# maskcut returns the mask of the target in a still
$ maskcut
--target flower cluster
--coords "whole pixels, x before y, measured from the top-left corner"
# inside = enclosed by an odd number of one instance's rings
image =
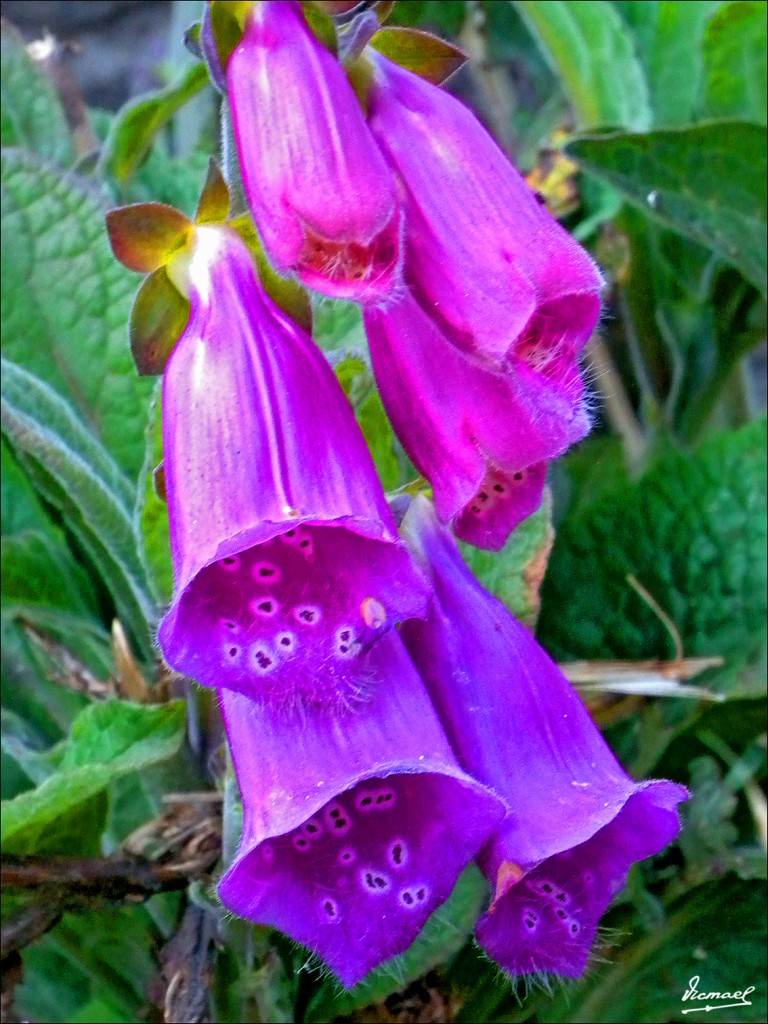
[[[635,860],[655,854],[675,837],[684,789],[667,782],[635,783],[625,775],[568,683],[522,625],[478,585],[464,565],[452,535],[493,550],[540,504],[548,463],[589,430],[578,359],[599,315],[600,274],[587,255],[552,218],[471,113],[447,92],[381,55],[360,24],[345,27],[345,62],[328,50],[298,0],[223,6],[244,12],[236,43],[224,46],[212,3],[201,34],[213,77],[226,92],[244,192],[263,248],[275,269],[329,296],[355,299],[362,306],[374,373],[391,424],[435,497],[413,499],[399,531],[349,403],[320,349],[265,288],[237,218],[199,216],[197,225],[164,216],[175,233],[162,260],[131,261],[177,287],[188,304],[187,324],[163,364],[163,447],[176,591],[158,636],[169,665],[218,691],[244,807],[242,843],[218,886],[224,905],[253,921],[277,927],[318,954],[347,986],[410,944],[474,858],[490,881],[492,900],[476,931],[479,944],[508,972],[582,973],[602,914]],[[116,252],[124,250],[117,215],[111,224]]]

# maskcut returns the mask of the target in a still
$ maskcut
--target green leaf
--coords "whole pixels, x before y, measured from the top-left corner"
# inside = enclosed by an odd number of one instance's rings
[[[205,64],[195,63],[184,71],[178,81],[151,95],[139,97],[128,102],[118,114],[113,123],[104,145],[101,160],[103,169],[120,183],[126,182],[140,165],[152,147],[157,136],[178,110],[210,82]]]
[[[565,152],[587,170],[619,189],[632,202],[669,227],[715,251],[738,269],[759,288],[765,289],[766,266],[766,128],[740,121],[726,121],[685,128],[639,134],[611,134],[576,138],[567,144]]]
[[[708,24],[704,44],[704,59],[706,67],[705,104],[707,116],[723,118],[738,117],[766,124],[766,53],[768,46],[766,35],[766,3],[749,0],[736,0],[722,7]]]
[[[533,0],[515,0],[515,6],[555,72],[561,80],[575,111],[579,127],[585,129],[621,127],[642,132],[651,125],[651,113],[647,82],[634,50],[632,36],[612,5],[604,0],[552,0],[544,4]]]
[[[540,602],[539,593],[554,539],[551,517],[552,507],[551,492],[547,488],[541,507],[518,526],[500,552],[487,552],[469,545],[461,545],[464,557],[469,567],[484,587],[504,603],[515,616],[530,627],[534,626],[538,615]]]
[[[185,728],[185,705],[181,701],[155,706],[136,705],[123,701],[110,701],[85,708],[74,722],[63,751],[58,770],[35,789],[25,792],[3,804],[0,838],[4,854],[28,855],[34,853],[71,853],[77,834],[98,842],[106,817],[107,806],[103,794],[107,786],[115,779],[130,772],[135,772],[173,755],[180,748]],[[86,833],[80,820],[84,813],[88,816],[90,828]]]
[[[164,938],[153,923],[152,912],[160,897],[155,897],[144,906],[116,907],[65,916],[57,927],[24,950],[24,978],[15,993],[15,1006],[23,1019],[61,1024],[90,1021],[97,1024],[113,1021],[135,1022],[141,1019],[151,980],[157,969],[156,950]]]
[[[136,379],[126,337],[130,305],[136,286],[136,277],[118,264],[110,250],[104,226],[104,208],[98,194],[71,175],[63,175],[31,155],[13,150],[2,155],[2,313],[5,355],[40,377],[72,401],[85,421],[91,425],[131,480],[135,480],[143,462],[146,415],[145,403],[153,385]]]
[[[34,64],[20,35],[8,22],[3,21],[0,30],[1,59],[0,64],[0,137],[3,146],[17,146],[31,151],[44,158],[63,165],[70,164],[74,155],[71,137],[58,96],[49,77]]]
[[[659,126],[668,127],[691,123],[697,109],[704,76],[703,40],[709,19],[722,5],[722,0],[689,0],[683,4],[675,0],[663,0],[656,2],[637,2],[619,3],[616,7],[633,30],[648,82],[654,123]]]
[[[334,1019],[348,1014],[357,1008],[381,1002],[393,993],[403,989],[456,953],[466,942],[487,899],[487,886],[477,867],[470,866],[460,877],[449,900],[432,914],[415,943],[404,953],[374,970],[352,989],[340,994],[336,983],[323,985],[310,1006],[306,1018],[308,1024]]]
[[[26,371],[3,359],[2,382],[2,426],[12,447],[42,495],[61,512],[68,524],[94,560],[110,589],[124,624],[133,631],[146,656],[151,656],[151,628],[156,611],[146,589],[145,571],[138,553],[138,537],[129,512],[130,490],[106,451],[55,392]]]
[[[557,996],[537,1019],[548,1024],[583,1021],[605,1024],[635,1021],[651,1022],[690,1021],[681,1012],[692,1005],[682,1001],[692,976],[700,977],[699,992],[731,993],[754,986],[749,1007],[724,1009],[715,1019],[734,1022],[755,1022],[765,1019],[766,979],[764,962],[766,885],[728,877],[693,888],[677,899],[668,909],[666,922],[644,934],[635,932],[632,942],[619,951],[608,949],[611,966],[595,966],[586,980]],[[714,1010],[718,1008],[717,1000],[711,1001]],[[695,1004],[703,1009],[707,1002]]]
[[[673,454],[662,458],[635,484],[621,484],[580,505],[559,528],[542,593],[542,608],[538,632],[545,645],[557,659],[617,658],[633,660],[674,657],[674,645],[662,621],[626,580],[631,573],[677,625],[686,656],[722,656],[727,660],[719,684],[731,693],[764,685],[750,665],[764,656],[766,641],[766,476],[765,419],[739,430],[713,436],[692,456]]]

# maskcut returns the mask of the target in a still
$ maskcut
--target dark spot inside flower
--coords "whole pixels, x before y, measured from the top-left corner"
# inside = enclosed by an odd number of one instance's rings
[[[310,546],[311,541],[309,539],[305,539],[301,541],[300,540],[299,546],[300,548],[304,548],[304,549]]]
[[[295,840],[295,846],[300,849],[304,849],[308,847],[308,841],[304,839],[299,838]]]
[[[535,191],[534,196],[538,204],[541,205],[546,206],[546,199],[544,195],[539,191]]]
[[[230,657],[235,658],[238,652],[238,648],[233,646],[232,648],[231,646],[228,652]]]
[[[471,507],[471,511],[476,514],[479,514],[481,510],[479,506],[477,505],[472,505]]]
[[[503,485],[497,483],[493,486],[493,490],[498,493],[504,493],[504,489]]]
[[[521,472],[516,472],[514,475],[514,479],[515,481],[519,481],[523,479],[524,474]]]
[[[377,799],[377,804],[386,803],[390,803],[393,799],[393,794],[390,792],[386,792],[380,795]]]
[[[373,798],[369,796],[364,796],[360,801],[360,806],[370,806],[373,802]]]
[[[341,631],[339,635],[339,639],[343,642],[348,642],[351,636],[351,631],[347,629]]]
[[[304,609],[299,612],[299,618],[303,621],[310,623],[314,621],[315,617],[315,611],[308,609]]]
[[[269,615],[273,610],[273,603],[268,600],[260,602],[257,606],[259,610]]]
[[[559,902],[564,903],[568,903],[568,894],[562,891],[556,894],[555,899]]]
[[[332,818],[336,819],[340,817],[341,812],[336,808],[332,809],[331,809],[329,813]]]
[[[577,922],[573,921],[570,926],[570,932],[575,935],[579,932],[580,928],[579,924]]]
[[[556,915],[562,920],[564,920],[567,916],[567,912],[562,908],[558,908],[556,911]]]
[[[340,644],[339,649],[340,653],[347,653],[349,649],[348,645],[344,644]]]
[[[526,928],[532,931],[537,928],[539,921],[538,915],[530,910],[526,910],[523,915],[523,922]]]
[[[228,556],[223,559],[223,563],[228,566],[234,565],[236,561],[235,557]]]
[[[382,875],[369,871],[366,872],[364,877],[366,887],[372,891],[380,891],[386,889],[388,884],[387,879]]]
[[[394,845],[392,849],[392,857],[393,861],[396,865],[400,865],[402,863],[403,853],[402,847],[399,843]]]
[[[262,669],[266,669],[270,667],[273,663],[272,659],[266,652],[262,651],[258,651],[256,654],[256,659],[257,663]]]
[[[337,817],[334,822],[334,829],[341,829],[347,826],[347,819],[341,817]]]
[[[318,827],[313,824],[306,824],[306,832],[310,834],[314,834],[314,833],[318,832]]]
[[[294,528],[290,530],[286,531],[287,532],[283,535],[287,538],[292,538],[294,537],[296,532]]]
[[[328,899],[323,904],[323,908],[325,912],[330,919],[334,919],[338,916],[338,911],[336,905],[332,900]]]
[[[585,883],[590,884],[592,883],[593,879],[593,877],[591,873],[588,872],[583,875],[583,879]]]
[[[407,890],[401,894],[401,898],[402,902],[409,906],[413,905],[414,901],[413,895]]]
[[[280,640],[281,645],[286,647],[291,645],[291,638],[287,636],[283,636]]]
[[[423,902],[426,897],[426,890],[422,887],[416,891],[416,896],[419,902]]]
[[[541,890],[546,893],[550,893],[553,891],[553,887],[549,882],[544,882],[541,886]]]
[[[353,859],[353,855],[351,851],[344,851],[341,856],[341,860],[346,863],[348,863]]]
[[[235,631],[237,627],[235,623],[231,621],[226,621],[224,624],[227,629],[231,631]]]
[[[262,567],[259,571],[258,575],[262,578],[269,578],[275,575],[275,569],[267,567]]]
[[[482,502],[486,502],[487,501],[489,496],[488,496],[487,492],[483,491],[482,491],[477,495],[478,499]]]

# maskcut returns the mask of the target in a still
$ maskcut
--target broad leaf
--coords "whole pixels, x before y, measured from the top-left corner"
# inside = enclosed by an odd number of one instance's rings
[[[706,69],[705,98],[706,113],[713,117],[739,117],[766,124],[766,3],[752,0],[736,0],[725,5],[710,21],[706,31],[704,57]]]
[[[76,824],[84,813],[88,815],[92,831],[84,838],[97,841],[105,822],[106,803],[102,796],[107,786],[116,778],[172,756],[180,747],[185,729],[185,707],[183,702],[153,706],[134,705],[124,701],[111,701],[106,703],[90,705],[78,716],[62,749],[57,771],[35,789],[26,792],[3,804],[0,837],[4,853],[22,855],[36,853],[72,853],[73,834],[82,833],[82,823]]]
[[[604,0],[553,0],[544,4],[533,0],[515,0],[515,5],[554,71],[560,78],[575,111],[579,127],[583,129],[620,127],[638,131],[647,129],[651,123],[651,110],[646,79],[634,50],[632,35],[612,5]]]
[[[740,121],[725,121],[681,129],[640,134],[613,134],[579,137],[568,144],[565,151],[588,171],[607,181],[655,219],[718,253],[761,289],[766,288],[766,128]]]
[[[640,659],[674,657],[674,645],[662,621],[626,579],[630,573],[652,596],[678,628],[686,656],[722,656],[727,660],[721,683],[733,689],[741,672],[740,690],[762,685],[758,670],[750,671],[750,664],[764,656],[766,640],[766,477],[765,420],[736,431],[713,436],[694,456],[672,455],[659,460],[636,484],[622,484],[597,496],[594,502],[584,503],[560,525],[543,588],[539,635],[551,654],[563,660],[598,658]]]
[[[13,150],[2,155],[2,313],[5,355],[40,377],[68,398],[100,437],[124,471],[135,481],[143,460],[146,402],[152,385],[136,379],[127,340],[127,321],[136,284],[136,276],[120,266],[112,255],[104,226],[104,206],[94,189],[47,166],[31,155]]]
[[[0,76],[0,137],[3,146],[14,146],[27,149],[44,158],[63,165],[70,164],[74,155],[71,137],[61,105],[52,82],[44,72],[35,66],[19,33],[8,22],[3,21],[0,31],[1,49]]]

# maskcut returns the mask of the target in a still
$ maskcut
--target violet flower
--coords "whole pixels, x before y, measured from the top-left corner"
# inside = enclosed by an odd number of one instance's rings
[[[423,622],[406,623],[401,633],[464,768],[500,794],[510,808],[504,823],[478,858],[493,889],[493,901],[476,929],[482,948],[507,971],[518,975],[541,971],[576,977],[584,971],[600,917],[623,884],[631,863],[658,853],[678,835],[677,804],[688,797],[685,788],[667,781],[634,782],[624,773],[568,681],[524,627],[474,580],[449,533],[440,527],[426,498],[414,500],[403,523],[405,535],[430,573],[435,591],[430,616]]]
[[[163,447],[175,585],[174,601],[158,632],[169,665],[207,685],[233,687],[257,699],[344,700],[355,695],[356,661],[362,649],[401,619],[424,612],[427,585],[399,538],[372,460],[349,404],[329,365],[307,334],[272,303],[258,280],[247,247],[231,228],[197,227],[193,253],[169,269],[188,291],[191,305],[190,321],[168,360],[163,383]]]
[[[546,464],[590,430],[581,380],[576,367],[572,378],[558,386],[538,375],[510,371],[505,373],[483,366],[451,344],[440,329],[409,294],[386,308],[366,310],[365,319],[373,366],[383,404],[397,434],[414,465],[432,484],[438,515],[443,522],[454,522],[457,536],[482,548],[500,549],[516,525],[539,507],[546,476]]]
[[[320,956],[349,988],[375,966],[406,949],[414,941],[429,915],[449,896],[459,874],[502,820],[505,808],[494,795],[460,771],[425,690],[395,631],[371,648],[360,667],[377,680],[370,701],[340,714],[325,708],[307,708],[304,714],[257,706],[242,695],[221,691],[224,718],[244,806],[244,827],[238,854],[219,884],[219,896],[230,910],[255,922],[276,927]]]
[[[447,339],[491,365],[505,363],[557,380],[572,376],[577,354],[590,337],[599,316],[601,277],[590,257],[551,216],[470,110],[452,95],[369,50],[375,75],[369,98],[369,123],[372,132],[403,185],[406,231],[406,279],[421,305],[442,324]]]
[[[398,281],[401,219],[394,178],[371,136],[357,98],[340,64],[312,34],[299,4],[291,0],[261,0],[249,14],[243,38],[230,57],[226,73],[236,141],[247,199],[267,252],[280,272],[295,272],[305,284],[331,296],[373,303],[388,295]]]

